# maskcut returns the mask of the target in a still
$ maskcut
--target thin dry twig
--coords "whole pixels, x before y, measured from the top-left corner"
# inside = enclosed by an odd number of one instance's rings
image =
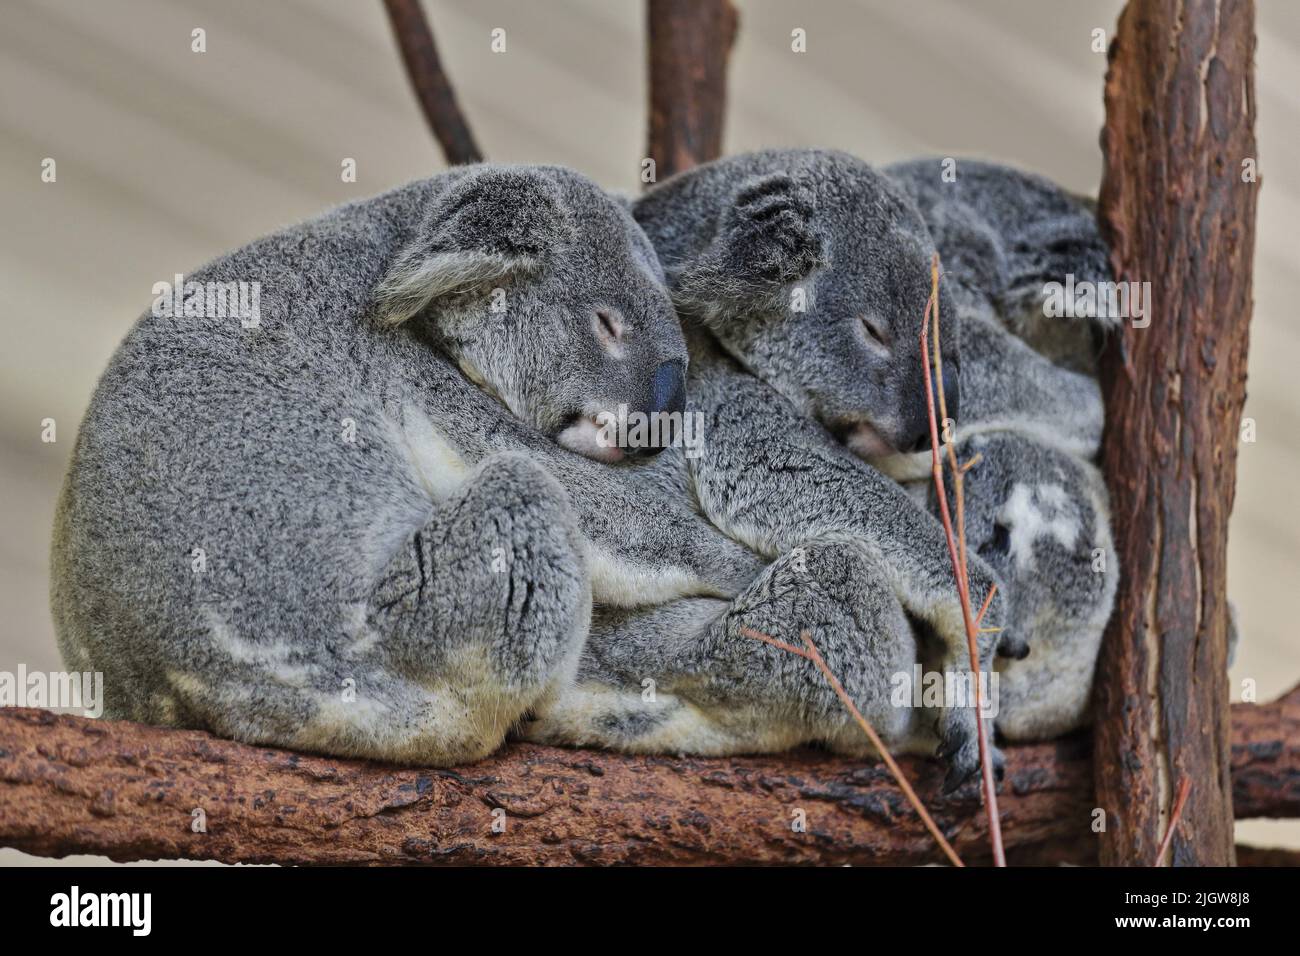
[[[975,676],[977,738],[981,763],[981,774],[992,849],[995,865],[1001,867],[1006,865],[988,736],[983,717],[984,703],[980,676],[977,621],[972,613],[967,572],[964,516],[963,469],[958,465],[952,443],[946,443],[953,483],[959,533],[954,532],[943,481],[934,384],[931,378],[931,368],[938,383],[938,404],[946,419],[946,403],[943,388],[938,306],[939,257],[935,252],[931,268],[932,290],[925,310],[920,337],[932,452],[932,472],[963,614],[972,671]],[[933,320],[933,367],[929,342],[932,316]],[[981,619],[991,599],[990,594],[979,614]]]
[[[384,5],[400,50],[407,73],[430,128],[441,147],[447,162],[453,165],[481,162],[483,158],[458,102],[453,88],[442,66],[432,31],[418,0],[384,0]]]
[[[837,678],[822,658],[808,631],[802,632],[801,636],[807,650],[801,649],[751,628],[741,626],[740,633],[811,661],[817,666],[843,705],[866,735],[895,779],[905,796],[910,802],[937,843],[955,867],[964,867],[964,863],[944,836],[881,739],[871,725],[860,712]]]
[[[1171,844],[1173,836],[1191,788],[1191,777],[1185,777],[1181,780],[1166,832],[1156,855],[1156,865],[1159,866]],[[1168,865],[1172,866],[1172,859]]]

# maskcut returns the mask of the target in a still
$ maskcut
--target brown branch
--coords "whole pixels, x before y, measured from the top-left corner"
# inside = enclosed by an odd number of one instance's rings
[[[455,93],[443,68],[431,29],[418,0],[383,0],[410,81],[430,128],[441,147],[447,162],[452,165],[480,162],[483,158],[457,100]]]
[[[0,708],[0,844],[40,855],[102,854],[117,860],[187,858],[276,863],[513,864],[843,863],[904,865],[943,860],[934,843],[884,767],[807,752],[729,759],[630,756],[517,744],[478,764],[450,772],[317,757],[235,743],[202,733],[64,716],[31,709]],[[1047,743],[1009,747],[1000,808],[1008,857],[1011,862],[1095,862],[1091,763],[1086,735]],[[1235,804],[1240,817],[1300,816],[1300,693],[1299,686],[1279,702],[1233,706]],[[988,832],[978,788],[970,784],[946,798],[940,795],[943,771],[937,761],[909,757],[898,760],[942,829],[968,863],[988,862]],[[495,809],[505,810],[506,832],[492,833]],[[808,830],[796,833],[790,824],[802,808]],[[202,810],[207,832],[194,832],[195,810]]]
[[[1119,281],[1150,284],[1145,328],[1127,319],[1103,355],[1102,376],[1107,415],[1101,458],[1111,497],[1120,577],[1115,610],[1100,656],[1097,684],[1097,801],[1111,820],[1102,843],[1102,862],[1119,865],[1151,865],[1172,809],[1175,780],[1190,779],[1195,785],[1171,848],[1174,865],[1229,865],[1233,858],[1233,790],[1229,782],[1226,563],[1227,525],[1234,498],[1237,439],[1244,401],[1257,183],[1243,181],[1243,162],[1257,157],[1254,135],[1254,3],[1203,4],[1177,0],[1129,0],[1114,36],[1105,88],[1104,172],[1098,212]]]
[[[726,103],[726,65],[738,26],[737,12],[729,0],[647,0],[649,91],[650,102],[647,156],[655,161],[657,180],[720,156]]]

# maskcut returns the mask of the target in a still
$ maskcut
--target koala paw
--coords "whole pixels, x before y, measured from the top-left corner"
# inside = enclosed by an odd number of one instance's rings
[[[978,737],[973,711],[967,709],[947,711],[940,730],[941,743],[935,755],[947,763],[948,768],[942,789],[944,795],[952,793],[973,777],[977,777],[981,770]],[[992,744],[993,730],[990,722],[988,729],[990,756],[996,781],[1000,784],[1005,775],[1005,758],[1001,750]],[[961,718],[963,712],[969,720]]]
[[[977,640],[981,671],[991,667],[994,655],[1019,659],[1025,658],[1030,652],[1030,643],[1024,635],[1010,629],[1009,620],[1010,616],[1005,587],[997,580],[991,569],[979,561],[970,561],[968,567],[972,613],[977,614],[995,583],[997,588],[983,617],[978,622],[980,629],[1000,629],[979,634]],[[965,647],[965,636],[963,632],[960,644]]]
[[[802,280],[823,264],[821,239],[811,225],[813,210],[812,196],[787,173],[776,173],[750,179],[736,194],[729,239],[739,272],[749,272],[767,283],[784,284]]]

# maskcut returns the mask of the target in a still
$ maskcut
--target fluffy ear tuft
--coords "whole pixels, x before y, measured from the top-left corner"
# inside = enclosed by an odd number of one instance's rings
[[[571,240],[573,227],[554,178],[541,169],[483,166],[470,170],[433,204],[411,243],[400,251],[374,293],[375,311],[379,321],[394,325],[408,320],[438,298],[513,276],[537,271]]]

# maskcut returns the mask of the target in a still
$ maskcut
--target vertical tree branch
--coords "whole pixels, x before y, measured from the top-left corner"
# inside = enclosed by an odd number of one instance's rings
[[[1194,780],[1188,805],[1171,843],[1174,865],[1230,865],[1233,861],[1227,674],[1226,535],[1235,489],[1236,452],[1245,386],[1257,182],[1243,180],[1243,160],[1254,160],[1254,3],[1205,0],[1129,0],[1113,40],[1106,83],[1105,167],[1098,213],[1119,281],[1150,284],[1146,320],[1128,321],[1103,355],[1102,374],[1107,410],[1102,462],[1112,500],[1121,578],[1116,607],[1102,650],[1097,683],[1096,791],[1108,823],[1101,844],[1101,862],[1110,865],[1155,865],[1179,779]]]
[[[483,157],[461,110],[450,82],[443,69],[431,29],[418,0],[384,0],[384,5],[397,40],[410,82],[422,108],[429,126],[442,149],[447,162],[453,165],[480,162]]]
[[[658,180],[721,155],[726,100],[726,66],[737,28],[737,13],[729,0],[648,0],[649,126],[647,156],[654,160]]]

